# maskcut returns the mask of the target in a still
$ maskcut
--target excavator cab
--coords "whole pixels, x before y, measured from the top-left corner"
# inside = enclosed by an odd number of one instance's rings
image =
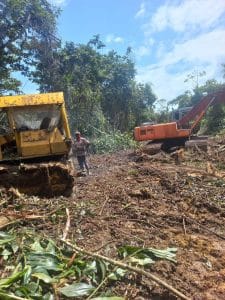
[[[12,186],[17,188],[23,192],[27,192],[30,194],[38,194],[44,191],[45,195],[48,190],[53,195],[64,194],[64,190],[71,190],[73,179],[70,175],[69,168],[70,164],[66,165],[67,164],[71,138],[69,126],[63,98],[63,93],[51,93],[35,95],[23,95],[0,97],[0,184],[8,187]],[[29,184],[24,187],[22,187],[25,180]],[[31,182],[33,177],[33,188],[30,188]],[[14,183],[13,174],[17,174]],[[23,182],[19,183],[21,177]],[[26,170],[28,170],[27,175],[26,179]],[[20,173],[23,169],[23,174]]]

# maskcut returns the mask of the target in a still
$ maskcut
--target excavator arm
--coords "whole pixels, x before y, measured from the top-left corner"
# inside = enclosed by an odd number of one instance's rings
[[[182,118],[177,122],[178,128],[190,128],[190,134],[191,132],[192,134],[193,129],[197,126],[207,111],[209,107],[216,104],[225,103],[225,88],[224,90],[213,93],[205,96]],[[189,123],[193,120],[193,124],[190,127]]]

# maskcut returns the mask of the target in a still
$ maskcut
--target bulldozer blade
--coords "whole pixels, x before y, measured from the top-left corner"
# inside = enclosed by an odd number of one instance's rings
[[[73,187],[74,179],[71,173],[70,167],[66,164],[61,163],[57,162],[58,163],[22,164],[18,165],[20,166],[6,165],[0,165],[0,185],[8,189],[12,187],[16,188],[21,193],[43,197],[65,196],[67,197],[71,195]]]

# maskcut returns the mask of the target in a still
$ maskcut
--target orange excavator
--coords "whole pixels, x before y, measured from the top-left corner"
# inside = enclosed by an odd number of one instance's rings
[[[164,151],[168,151],[174,147],[181,147],[185,146],[185,142],[189,140],[193,134],[193,131],[199,123],[203,117],[210,106],[221,103],[225,103],[225,89],[205,96],[180,119],[180,120],[167,123],[157,124],[145,124],[134,128],[134,137],[136,141],[147,141],[153,144],[155,143],[160,144],[160,148]]]

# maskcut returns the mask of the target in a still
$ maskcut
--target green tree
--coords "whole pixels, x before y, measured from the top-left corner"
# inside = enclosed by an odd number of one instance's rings
[[[223,129],[225,128],[225,103],[221,104],[218,104],[211,106],[207,112],[205,117],[204,120],[204,124],[206,129],[206,133],[213,134],[217,133]],[[214,79],[212,80],[208,80],[205,84],[205,85],[199,88],[203,91],[205,91],[209,94],[220,90],[224,90],[225,88],[225,84],[221,83],[219,83],[215,80]]]
[[[64,92],[67,108],[69,113],[70,123],[73,130],[78,129],[87,134],[91,135],[94,133],[95,127],[102,131],[105,121],[100,104],[101,94],[101,84],[104,78],[101,70],[102,62],[101,54],[94,49],[98,42],[100,48],[100,42],[96,38],[90,41],[87,45],[79,44],[77,45],[72,42],[67,42],[64,47],[58,48],[53,54],[54,66],[55,66],[54,70],[51,70],[52,76],[46,76],[46,67],[41,58],[39,62],[37,63],[35,72],[33,74],[33,80],[38,83],[42,91],[55,91],[60,90]]]
[[[170,107],[171,106],[176,105],[179,107],[177,108],[181,108],[189,106],[193,106],[199,102],[202,98],[204,94],[205,93],[209,94],[215,92],[224,88],[225,86],[223,83],[220,83],[218,82],[214,79],[209,79],[211,80],[207,80],[204,85],[198,86],[196,85],[193,89],[192,91],[187,91],[184,93],[180,95],[168,103]]]
[[[131,118],[130,124],[131,128],[144,122],[151,121],[154,119],[154,104],[157,98],[155,94],[153,92],[150,84],[146,84],[136,83],[134,80],[132,90],[132,96],[130,106],[130,120]]]
[[[178,109],[179,108],[196,105],[203,97],[204,93],[210,94],[220,90],[225,89],[225,83],[220,83],[214,79],[211,79],[206,81],[203,85],[197,85],[194,87],[192,92],[188,91],[169,102],[169,105],[178,105]],[[206,113],[202,123],[202,130],[206,133],[214,133],[218,132],[225,127],[225,109],[224,104],[219,104],[210,107]]]
[[[132,84],[134,79],[135,73],[134,63],[130,60],[129,55],[122,56],[118,55],[115,51],[111,51],[106,55],[103,56],[103,72],[105,76],[102,86],[102,98],[101,103],[103,112],[113,128],[123,131],[126,131],[129,126],[130,114],[130,104],[132,97]]]
[[[170,116],[168,103],[167,103],[166,99],[158,99],[156,103],[157,111],[155,114],[155,122],[158,123],[162,123],[169,122],[170,120]]]
[[[173,106],[175,105],[179,107],[177,108],[187,107],[192,105],[192,96],[190,91],[184,91],[186,92],[178,96],[174,99],[169,102],[168,104],[169,106]]]
[[[74,128],[78,128],[84,132],[88,133],[90,135],[94,134],[95,128],[102,130],[105,122],[105,119],[102,112],[100,104],[101,96],[101,84],[103,80],[103,76],[101,70],[102,61],[101,60],[101,55],[94,49],[92,47],[90,43],[86,45],[76,45],[72,43],[67,43],[61,51],[60,56],[61,64],[62,68],[61,73],[61,77],[63,85],[61,89],[65,92],[68,108],[69,106],[71,124]]]
[[[206,133],[210,134],[214,134],[218,133],[222,130],[225,129],[225,105],[223,104],[216,104],[210,108],[205,118],[204,123],[204,124],[206,128]]]
[[[46,0],[0,0],[0,95],[10,91],[19,92],[20,82],[13,77],[13,72],[19,71],[27,75],[30,66],[35,67],[34,59],[38,52],[44,47],[48,53],[55,39],[56,29],[56,21],[59,11]]]
[[[191,81],[193,85],[193,87],[194,89],[199,87],[199,79],[207,74],[206,73],[203,69],[203,71],[199,71],[198,69],[195,69],[192,73],[188,74],[186,80],[185,78],[184,82],[188,82]]]
[[[104,43],[100,40],[100,35],[98,34],[96,35],[94,35],[92,39],[89,41],[87,45],[90,46],[94,46],[95,48],[95,50],[97,50],[101,49],[105,47]]]
[[[119,130],[124,132],[133,128],[137,124],[142,121],[149,120],[149,116],[153,114],[153,104],[156,98],[149,84],[144,85],[136,83],[134,78],[135,72],[134,64],[130,58],[131,48],[123,57],[114,51],[102,55],[100,51],[104,46],[100,39],[99,35],[95,35],[86,45],[82,44],[77,45],[71,42],[67,42],[64,46],[59,47],[52,52],[53,61],[52,68],[48,67],[48,62],[45,62],[45,56],[36,56],[37,60],[36,67],[32,75],[33,81],[39,84],[41,91],[53,91],[60,90],[64,93],[69,114],[71,127],[78,129],[89,135],[93,135],[97,132]],[[47,65],[49,70],[45,70]]]

